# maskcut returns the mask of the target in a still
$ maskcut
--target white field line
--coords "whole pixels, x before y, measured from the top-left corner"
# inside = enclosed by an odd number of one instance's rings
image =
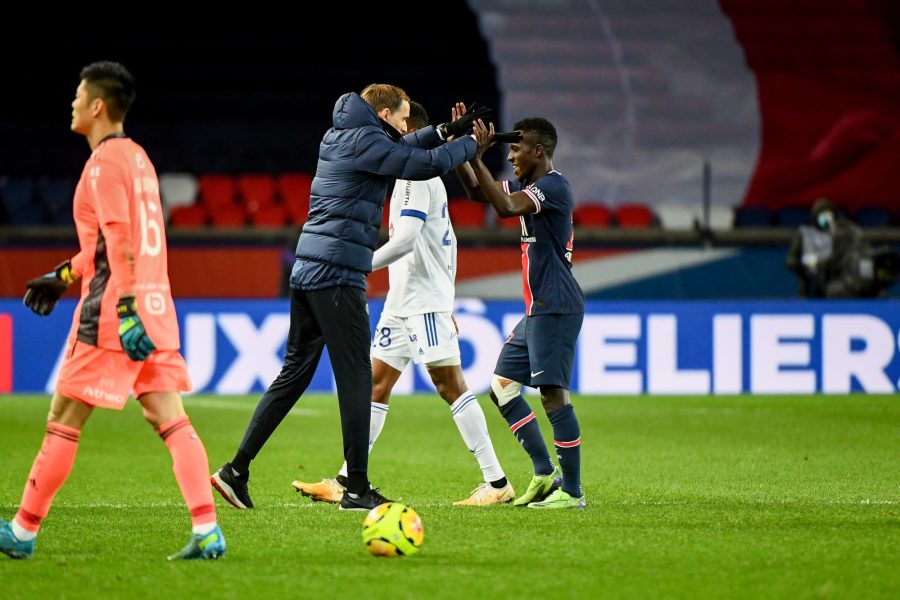
[[[256,403],[248,403],[244,401],[196,397],[187,396],[184,400],[185,407],[189,409],[193,407],[208,408],[241,412],[252,412],[256,407]],[[321,411],[314,409],[295,407],[287,414],[294,416],[313,416],[321,414]]]

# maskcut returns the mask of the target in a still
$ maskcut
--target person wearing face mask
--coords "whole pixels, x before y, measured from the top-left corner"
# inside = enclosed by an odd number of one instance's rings
[[[834,205],[826,199],[819,199],[811,209],[811,225],[801,226],[793,239],[786,258],[786,267],[799,276],[798,291],[801,296],[809,298],[846,298],[879,297],[897,279],[898,259],[896,252],[889,249],[872,249],[864,237],[861,228],[850,221],[839,216]]]

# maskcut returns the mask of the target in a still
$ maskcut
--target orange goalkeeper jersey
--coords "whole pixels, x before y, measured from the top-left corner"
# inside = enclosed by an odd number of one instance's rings
[[[70,338],[102,348],[121,350],[116,305],[123,292],[134,292],[138,313],[151,340],[159,350],[179,349],[179,332],[167,271],[167,249],[158,179],[154,168],[142,147],[127,137],[111,136],[97,145],[86,164],[75,192],[73,207],[80,251],[72,260],[73,269],[81,275],[81,298],[74,315]],[[134,259],[134,275],[117,253],[109,252],[111,245],[124,243],[130,246]]]

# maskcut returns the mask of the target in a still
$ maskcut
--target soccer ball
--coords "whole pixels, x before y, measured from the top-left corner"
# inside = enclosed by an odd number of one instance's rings
[[[417,551],[424,539],[424,530],[422,522],[418,514],[410,507],[398,502],[388,502],[373,508],[366,517],[363,524],[362,539],[371,555],[391,557],[411,555]]]

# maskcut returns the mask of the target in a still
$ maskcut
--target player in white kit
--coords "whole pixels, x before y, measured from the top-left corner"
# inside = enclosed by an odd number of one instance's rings
[[[390,240],[373,254],[373,271],[389,265],[390,288],[375,333],[372,349],[373,386],[369,448],[370,452],[382,429],[388,412],[390,393],[409,362],[425,363],[440,396],[448,403],[454,420],[466,445],[478,461],[484,480],[467,499],[458,501],[454,505],[486,505],[510,503],[516,495],[500,466],[490,439],[484,414],[474,394],[469,390],[462,373],[457,329],[452,316],[456,267],[456,240],[448,213],[446,189],[439,177],[424,181],[397,180],[390,201]],[[299,491],[317,501],[340,502],[345,487],[346,462],[337,477],[313,483],[296,481],[292,484]],[[428,125],[428,116],[422,106],[411,101],[408,132]]]

